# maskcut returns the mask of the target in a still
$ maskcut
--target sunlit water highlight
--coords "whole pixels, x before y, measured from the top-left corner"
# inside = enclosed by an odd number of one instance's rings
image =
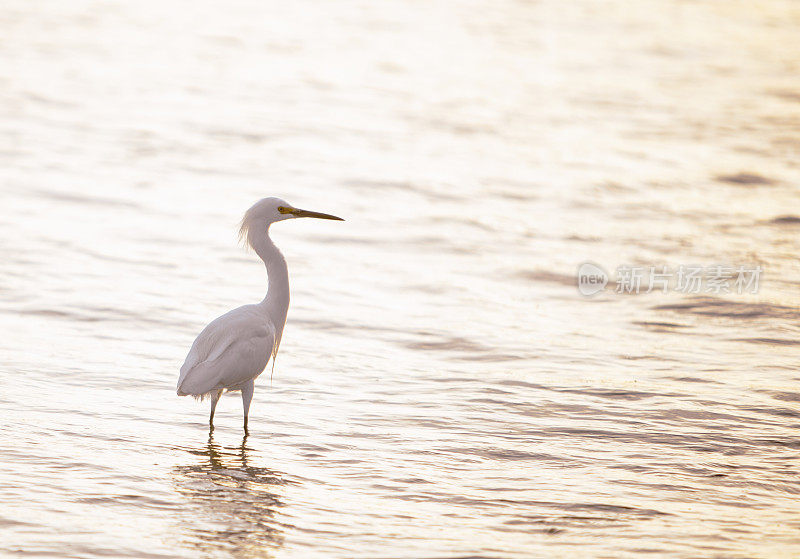
[[[4,553],[62,557],[430,557],[633,556],[646,552],[675,557],[787,557],[800,554],[798,265],[800,126],[800,8],[793,2],[295,2],[10,2],[0,6],[0,255],[0,367],[0,539]],[[194,337],[209,320],[235,306],[260,300],[267,286],[260,261],[235,246],[235,223],[253,200],[270,195],[347,218],[345,223],[299,221],[277,224],[272,234],[289,261],[293,300],[274,377],[258,381],[247,440],[242,438],[239,396],[222,398],[211,438],[204,405],[174,395],[178,369]],[[766,270],[758,295],[604,294],[586,300],[575,290],[575,268],[588,259],[603,265],[760,264]]]

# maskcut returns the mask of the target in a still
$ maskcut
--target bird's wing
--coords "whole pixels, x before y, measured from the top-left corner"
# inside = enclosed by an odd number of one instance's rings
[[[198,335],[181,369],[177,387],[177,395],[188,395],[201,396],[210,392],[224,388],[234,388],[258,376],[265,368],[273,351],[275,336],[274,327],[257,314],[248,311],[247,307],[242,307],[215,319]]]

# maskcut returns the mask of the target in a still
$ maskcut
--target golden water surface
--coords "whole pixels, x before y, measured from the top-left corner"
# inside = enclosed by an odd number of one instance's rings
[[[635,557],[790,557],[800,555],[800,372],[800,234],[800,7],[795,1],[341,1],[337,2],[5,0],[0,7],[0,542],[3,553],[58,557]],[[250,437],[242,439],[239,395],[222,398],[210,437],[207,405],[174,395],[178,369],[199,329],[229,308],[262,299],[267,283],[261,262],[236,246],[235,223],[254,200],[273,194],[299,207],[342,215],[346,223],[300,220],[275,225],[272,235],[290,263],[292,303],[273,379],[259,378],[250,418]],[[575,270],[589,260],[613,273],[618,266],[757,265],[764,269],[758,293],[614,293],[613,285],[590,299],[577,292]]]

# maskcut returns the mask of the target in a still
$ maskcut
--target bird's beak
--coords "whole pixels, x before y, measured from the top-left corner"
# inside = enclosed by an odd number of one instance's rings
[[[296,217],[306,217],[323,219],[344,221],[344,219],[333,215],[317,212],[294,208],[290,209],[290,213]]]

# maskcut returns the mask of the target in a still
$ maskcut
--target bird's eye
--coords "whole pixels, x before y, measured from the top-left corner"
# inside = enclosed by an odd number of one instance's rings
[[[279,213],[283,214],[288,213],[288,208],[284,206],[280,206],[276,209],[278,209]]]

